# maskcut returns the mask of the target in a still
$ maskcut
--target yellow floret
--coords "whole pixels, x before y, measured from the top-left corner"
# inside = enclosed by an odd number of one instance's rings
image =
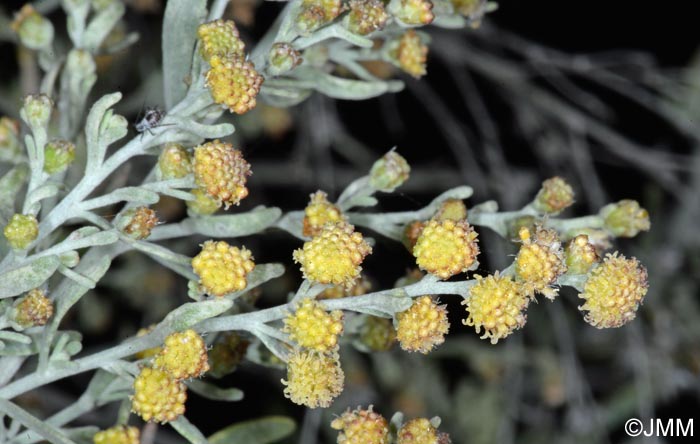
[[[363,238],[362,234],[354,231],[354,226],[341,222],[334,224],[326,224],[320,234],[304,244],[303,248],[295,250],[293,255],[295,262],[300,263],[302,272],[305,278],[318,283],[351,286],[359,276],[362,269],[361,264],[366,256],[371,253],[372,249]]]
[[[327,199],[327,194],[321,190],[311,195],[309,203],[304,211],[305,215],[303,219],[303,235],[309,237],[313,237],[321,232],[326,223],[333,223],[345,221],[345,217],[337,206],[330,203]]]
[[[647,272],[645,267],[640,264],[636,258],[628,259],[616,252],[612,254],[608,254],[603,262],[591,271],[585,284],[583,293],[578,296],[586,301],[579,309],[589,312],[585,315],[586,322],[598,328],[614,328],[622,326],[636,317],[636,312],[648,290]]]
[[[14,308],[12,317],[15,322],[24,328],[35,326],[44,326],[52,316],[54,311],[53,302],[47,296],[45,291],[37,288],[29,291],[25,296],[19,299]]]
[[[289,334],[290,338],[299,344],[300,346],[322,352],[327,352],[336,349],[338,345],[338,337],[343,331],[343,311],[337,310],[330,312],[326,312],[321,303],[311,298],[304,298],[297,306],[296,310],[293,314],[289,314],[284,320],[285,325],[283,331]]]
[[[149,421],[165,423],[174,420],[185,412],[185,402],[187,397],[185,385],[172,377],[167,373],[163,371],[146,367],[142,369],[134,382],[134,394],[132,398],[132,411],[137,414],[145,421]]]
[[[338,353],[322,354],[314,351],[298,350],[291,355],[287,364],[287,380],[281,380],[285,386],[284,395],[294,403],[312,408],[322,407],[326,408],[330,406],[333,400],[342,393],[344,382],[344,374],[340,365]]]
[[[244,56],[244,50],[245,46],[240,37],[239,31],[233,21],[219,19],[214,21],[202,24],[198,27],[197,32],[200,43],[200,52],[203,58],[208,61],[212,57],[216,55],[221,56],[231,55]]]
[[[449,323],[447,317],[446,305],[439,306],[430,296],[423,296],[416,299],[408,310],[398,313],[396,316],[398,323],[396,331],[402,349],[409,351],[418,351],[424,354],[429,352],[435,347],[443,343],[445,334],[449,332]]]
[[[206,84],[209,89],[214,102],[222,105],[232,113],[243,114],[254,108],[257,104],[256,99],[264,79],[255,69],[253,63],[239,56],[228,56],[222,57],[214,54],[209,61],[211,68],[206,75]]]
[[[153,367],[166,372],[176,379],[196,378],[204,374],[209,368],[207,352],[207,347],[201,336],[195,330],[190,329],[183,332],[173,333],[166,337],[163,348],[154,359],[153,363]]]
[[[441,221],[431,220],[425,226],[417,240],[412,252],[416,258],[418,267],[441,278],[446,279],[459,273],[468,271],[475,263],[479,250],[477,243],[477,234],[471,226],[464,220],[460,221],[446,220]]]
[[[96,433],[93,437],[94,444],[139,444],[140,440],[140,432],[138,428],[132,426],[118,425]]]
[[[231,144],[215,140],[203,144],[195,148],[194,162],[195,180],[198,186],[202,187],[211,196],[224,204],[227,209],[231,205],[236,205],[249,194],[246,187],[247,177],[251,175],[250,166],[243,156],[240,150],[234,149]]]
[[[405,423],[398,432],[398,437],[397,444],[438,444],[438,430],[432,425],[428,419],[424,418],[416,418]]]
[[[229,293],[245,289],[247,285],[247,276],[255,267],[251,252],[244,247],[240,249],[232,246],[223,241],[206,241],[203,245],[200,253],[192,259],[192,265],[194,272],[199,276],[201,284],[207,293],[216,296],[223,296]]]
[[[476,275],[477,282],[470,290],[470,297],[462,302],[468,314],[467,320],[463,320],[463,325],[474,326],[478,334],[483,327],[484,333],[480,339],[490,338],[491,343],[494,344],[511,334],[514,330],[523,327],[526,321],[525,311],[529,303],[529,298],[520,283],[513,281],[509,276],[501,276],[497,273],[485,278]]]
[[[387,420],[380,414],[373,412],[373,407],[369,406],[368,410],[357,409],[353,411],[347,410],[342,415],[331,422],[331,427],[340,431],[337,441],[338,444],[389,444],[389,432]]]
[[[524,283],[525,287],[530,293],[539,292],[552,300],[557,294],[557,290],[549,286],[556,283],[557,278],[566,272],[567,270],[561,243],[555,231],[538,227],[533,239],[528,228],[522,227],[519,234],[523,243],[515,260],[515,268],[518,279]]]

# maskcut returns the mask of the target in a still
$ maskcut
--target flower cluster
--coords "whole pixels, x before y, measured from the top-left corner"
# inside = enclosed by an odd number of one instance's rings
[[[371,253],[372,249],[364,239],[361,233],[354,231],[354,226],[343,222],[325,225],[319,234],[304,244],[302,249],[295,250],[293,255],[295,262],[301,263],[301,270],[305,278],[318,283],[351,286],[360,275],[361,264],[366,256]]]
[[[300,346],[321,352],[328,352],[336,349],[338,345],[338,337],[343,331],[343,315],[342,311],[337,310],[330,312],[326,312],[321,303],[311,298],[305,298],[298,304],[294,313],[287,316],[284,320],[285,325],[283,330]]]
[[[281,382],[285,386],[284,393],[292,402],[312,408],[323,407],[329,407],[334,399],[342,392],[344,384],[344,373],[340,365],[338,352],[322,353],[311,350],[295,350],[289,358],[287,364],[287,379]]]
[[[523,327],[526,321],[525,311],[529,303],[530,299],[522,285],[504,274],[500,276],[498,272],[485,278],[476,275],[477,282],[470,290],[470,296],[461,303],[466,306],[468,317],[462,322],[466,325],[475,327],[477,334],[484,328],[484,333],[481,337],[482,339],[489,338],[492,344],[496,344],[499,340],[508,336],[516,329]]]
[[[434,348],[444,342],[444,336],[449,332],[449,323],[447,317],[446,305],[439,305],[429,296],[423,296],[416,299],[408,310],[396,314],[397,326],[396,330],[398,339],[402,349],[415,352],[416,351],[426,354]]]
[[[587,311],[585,321],[598,328],[615,328],[623,325],[635,318],[638,307],[642,303],[648,289],[647,270],[634,258],[628,259],[621,255],[615,253],[606,255],[605,260],[591,271],[584,287],[584,291],[579,296],[586,302],[578,308]]]
[[[242,199],[248,196],[248,190],[246,186],[247,178],[251,175],[250,164],[244,159],[240,150],[234,149],[232,145],[218,140],[214,140],[195,147],[194,152],[194,170],[196,183],[212,197],[227,208],[231,205],[238,205]]]
[[[442,221],[432,220],[428,222],[422,230],[413,248],[413,253],[420,268],[443,279],[446,279],[459,273],[466,272],[475,264],[479,249],[477,243],[477,234],[466,220],[456,221],[448,219]]]
[[[206,292],[215,296],[223,296],[229,293],[245,289],[247,285],[246,277],[255,267],[251,252],[244,247],[240,249],[222,241],[206,241],[203,245],[200,253],[192,259],[192,265],[194,272],[200,277],[200,283]]]

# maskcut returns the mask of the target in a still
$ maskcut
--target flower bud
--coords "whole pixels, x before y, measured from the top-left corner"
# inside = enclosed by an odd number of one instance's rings
[[[415,30],[411,29],[404,33],[400,38],[392,40],[388,43],[388,54],[394,64],[415,78],[419,78],[423,76],[427,73],[426,66],[428,51],[428,46],[424,44],[420,34],[418,34]]]
[[[378,190],[386,192],[391,192],[403,184],[409,177],[410,171],[410,167],[406,160],[394,150],[391,150],[374,163],[370,171],[370,185]]]
[[[573,204],[574,200],[574,193],[572,188],[565,180],[560,177],[554,177],[544,181],[534,201],[534,206],[538,211],[554,215],[559,213],[566,208]]]
[[[523,284],[529,293],[539,292],[552,300],[557,294],[557,290],[551,286],[556,282],[557,278],[567,271],[566,265],[560,239],[556,231],[537,226],[533,236],[530,230],[525,227],[521,228],[519,235],[523,243],[515,260],[515,269],[517,277]]]
[[[351,0],[349,4],[350,10],[344,21],[344,25],[353,33],[361,35],[367,35],[384,27],[389,17],[386,11],[383,3],[379,0]]]
[[[449,220],[458,221],[467,219],[467,207],[461,199],[446,199],[441,205],[432,219],[438,221]]]
[[[46,129],[48,125],[51,115],[53,104],[52,100],[47,96],[43,94],[39,94],[35,95],[31,94],[24,98],[24,105],[20,113],[22,118],[34,131],[41,128]]]
[[[9,244],[13,249],[20,250],[26,249],[38,236],[38,220],[32,215],[13,214],[3,231],[3,233]]]
[[[310,201],[304,211],[303,225],[302,234],[308,237],[312,237],[319,234],[327,223],[331,223],[344,222],[346,218],[338,207],[328,201],[326,193],[320,190],[310,196]]]
[[[44,171],[50,174],[54,174],[66,170],[73,161],[75,157],[75,145],[69,141],[57,139],[49,142],[45,147],[45,152]]]
[[[204,59],[208,61],[214,56],[225,57],[229,55],[244,56],[245,45],[241,39],[238,29],[233,21],[220,19],[200,25],[197,30],[198,38],[200,42],[200,53]]]
[[[615,236],[620,237],[633,237],[642,231],[648,231],[650,227],[649,215],[646,209],[640,207],[638,202],[634,200],[621,200],[619,202],[607,205],[600,210],[599,214],[604,220],[605,228]]]
[[[404,24],[418,26],[431,24],[435,17],[433,10],[433,3],[429,0],[391,0],[388,6],[388,11]]]
[[[575,237],[567,246],[565,251],[566,259],[566,264],[568,269],[568,273],[573,274],[584,274],[588,273],[592,266],[599,261],[594,245],[590,243],[587,235],[583,234]]]
[[[398,437],[397,444],[438,444],[438,431],[427,418],[416,418],[405,423],[399,430],[397,434]]]
[[[175,143],[169,143],[164,146],[158,160],[158,165],[161,177],[164,180],[184,178],[193,171],[192,161],[188,152],[182,145]]]
[[[116,227],[123,233],[132,239],[139,240],[147,238],[150,235],[152,228],[156,226],[159,222],[157,217],[155,211],[147,207],[130,208],[122,214],[116,223]]]
[[[220,208],[221,204],[218,200],[210,196],[207,192],[200,188],[197,188],[190,191],[190,192],[196,199],[186,201],[186,204],[190,212],[195,215],[210,215],[215,213]]]
[[[46,49],[50,47],[54,37],[54,28],[50,21],[40,14],[29,3],[24,5],[20,11],[16,15],[14,20],[11,25],[12,29],[17,33],[22,44],[28,48],[35,50]]]
[[[391,320],[386,318],[377,317],[377,316],[366,315],[362,324],[359,328],[359,343],[371,351],[388,351],[396,341],[397,337],[396,331]]]
[[[22,328],[26,328],[45,325],[53,315],[54,309],[53,303],[47,296],[45,291],[37,288],[30,291],[23,297],[17,301],[11,312],[11,319]]]
[[[268,67],[268,71],[271,75],[276,76],[289,72],[300,64],[303,60],[300,54],[291,44],[284,42],[277,42],[272,45],[268,57],[269,64]]]
[[[330,22],[336,18],[342,10],[342,4],[341,0],[301,0],[301,9],[296,19],[296,27],[301,34],[306,35],[312,32],[325,24]]]
[[[93,437],[93,444],[140,444],[140,432],[137,427],[122,425],[118,425],[96,433]]]
[[[217,378],[221,378],[233,372],[244,358],[250,342],[234,332],[223,332],[217,339],[208,353],[211,368],[207,375]]]

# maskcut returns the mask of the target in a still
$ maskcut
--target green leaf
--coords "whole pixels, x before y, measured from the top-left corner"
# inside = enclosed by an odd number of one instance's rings
[[[187,381],[187,386],[194,392],[208,399],[218,401],[239,401],[243,399],[244,395],[242,390],[235,388],[221,388],[209,383],[199,380],[194,379],[188,382]]]
[[[294,421],[288,417],[276,416],[270,416],[254,420],[237,423],[220,430],[209,437],[209,444],[269,444],[277,442],[291,435],[296,430],[296,425]]]
[[[197,28],[204,20],[206,16],[206,0],[168,0],[164,16],[162,39],[163,50],[164,96],[166,109],[170,109],[186,96],[187,86],[184,79],[189,75],[195,45]]]
[[[11,297],[32,289],[37,287],[50,278],[60,265],[60,259],[56,256],[47,256],[35,260],[28,264],[17,267],[3,273],[0,279],[0,298]]]

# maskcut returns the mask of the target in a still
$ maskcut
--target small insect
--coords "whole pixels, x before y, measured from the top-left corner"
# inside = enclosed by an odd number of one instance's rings
[[[142,133],[148,131],[152,135],[151,130],[159,127],[166,114],[164,111],[157,107],[148,107],[145,112],[143,118],[134,125],[137,132]]]

